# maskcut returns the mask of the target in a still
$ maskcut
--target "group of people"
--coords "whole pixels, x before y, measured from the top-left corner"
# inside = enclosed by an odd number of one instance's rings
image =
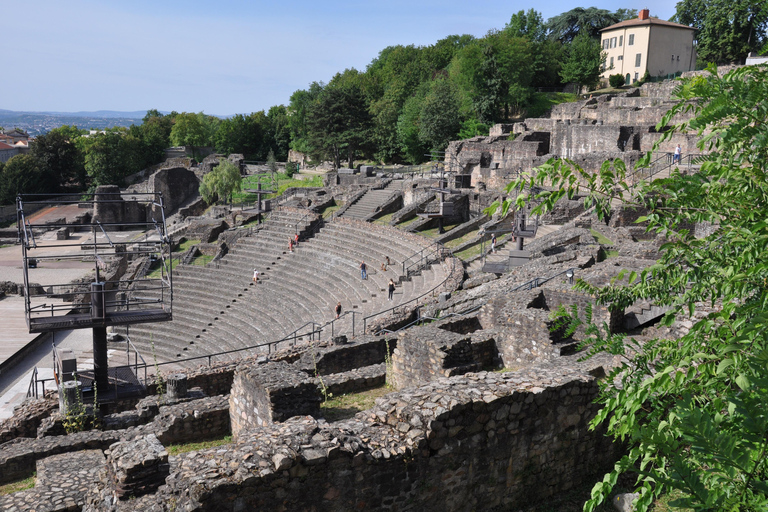
[[[394,279],[389,279],[387,290],[388,292],[388,300],[392,302],[396,286]],[[367,280],[367,265],[364,260],[361,262],[359,267],[361,272],[361,279]],[[342,307],[341,302],[338,302],[334,308],[335,318],[339,319],[342,312]],[[387,256],[384,262],[381,263],[381,270],[386,271],[391,264],[390,258]]]
[[[299,235],[297,232],[293,238],[289,238],[289,252],[293,253],[294,247],[298,247],[299,239]]]

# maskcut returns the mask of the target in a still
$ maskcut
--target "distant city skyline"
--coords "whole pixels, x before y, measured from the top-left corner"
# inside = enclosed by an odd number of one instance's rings
[[[599,0],[586,5],[560,0],[537,6],[515,1],[489,0],[476,5],[456,0],[372,3],[341,0],[322,2],[291,0],[281,3],[226,0],[214,4],[198,0],[153,2],[146,0],[107,2],[80,0],[63,2],[33,0],[0,21],[6,52],[4,79],[0,80],[0,110],[69,112],[102,110],[139,111],[155,108],[162,111],[182,111],[224,115],[253,112],[288,103],[291,94],[315,81],[328,82],[335,73],[354,67],[362,71],[386,46],[399,45],[427,46],[454,33],[483,37],[490,30],[503,28],[515,12],[535,8],[546,19],[577,7],[596,7],[611,10],[649,8],[652,16],[667,19],[675,13],[674,3],[654,0],[635,6]]]

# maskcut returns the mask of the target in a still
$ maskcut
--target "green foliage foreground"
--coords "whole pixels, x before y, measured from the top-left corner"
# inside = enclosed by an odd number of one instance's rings
[[[662,141],[679,132],[698,132],[700,150],[709,152],[698,173],[655,180],[632,190],[626,183],[627,171],[622,161],[606,162],[596,176],[567,161],[551,162],[509,185],[508,192],[519,191],[515,203],[503,206],[520,208],[529,200],[539,201],[533,213],[548,211],[562,197],[586,193],[586,206],[595,207],[602,219],[609,215],[612,198],[647,209],[648,231],[667,237],[658,262],[638,275],[620,276],[609,287],[595,288],[582,281],[576,287],[595,295],[597,302],[623,308],[643,298],[672,308],[662,321],[669,325],[675,318],[691,317],[696,309],[707,305],[713,312],[699,316],[688,333],[678,339],[656,339],[643,344],[625,335],[610,335],[603,326],[592,325],[589,313],[582,321],[588,324],[588,355],[604,352],[620,356],[624,363],[602,381],[599,402],[604,405],[591,427],[606,424],[610,435],[627,446],[626,454],[595,488],[583,509],[591,511],[609,496],[621,472],[637,474],[638,510],[644,512],[659,495],[678,491],[680,497],[669,504],[694,510],[765,511],[768,505],[768,240],[768,68],[755,66],[737,69],[719,78],[713,66],[707,74],[683,81],[675,93],[680,102],[667,114],[657,128],[669,127]],[[714,232],[703,238],[695,238],[689,230],[692,223],[711,223]],[[693,110],[694,119],[672,127],[668,125],[675,114]],[[544,185],[551,186],[550,191],[526,193]]]

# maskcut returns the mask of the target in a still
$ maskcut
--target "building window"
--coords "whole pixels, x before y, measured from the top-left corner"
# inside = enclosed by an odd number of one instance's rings
[[[634,76],[634,80],[635,82],[639,81],[639,73],[637,72],[635,72]]]
[[[628,46],[630,46],[634,44],[634,34],[629,34],[628,37]]]
[[[618,46],[621,47],[623,43],[623,35],[621,35],[620,37],[619,35]]]
[[[623,55],[619,55],[617,58],[617,60],[622,61],[623,59]]]
[[[637,55],[636,53],[636,58],[635,67],[640,67],[641,63],[641,55],[639,52]]]
[[[617,39],[616,37],[612,37],[610,43],[610,48],[615,48],[616,46]]]
[[[610,57],[610,69],[613,69],[614,65],[614,57]]]
[[[602,43],[602,48],[604,49],[608,49],[609,41],[608,39],[604,39]]]

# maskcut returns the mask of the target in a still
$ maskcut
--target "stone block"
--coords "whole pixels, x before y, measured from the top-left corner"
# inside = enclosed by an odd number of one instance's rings
[[[165,479],[169,474],[168,453],[154,434],[129,441],[123,441],[112,444],[107,453],[107,465],[108,481],[111,485],[114,496],[121,500],[125,500],[153,492],[161,485],[165,484]]]

